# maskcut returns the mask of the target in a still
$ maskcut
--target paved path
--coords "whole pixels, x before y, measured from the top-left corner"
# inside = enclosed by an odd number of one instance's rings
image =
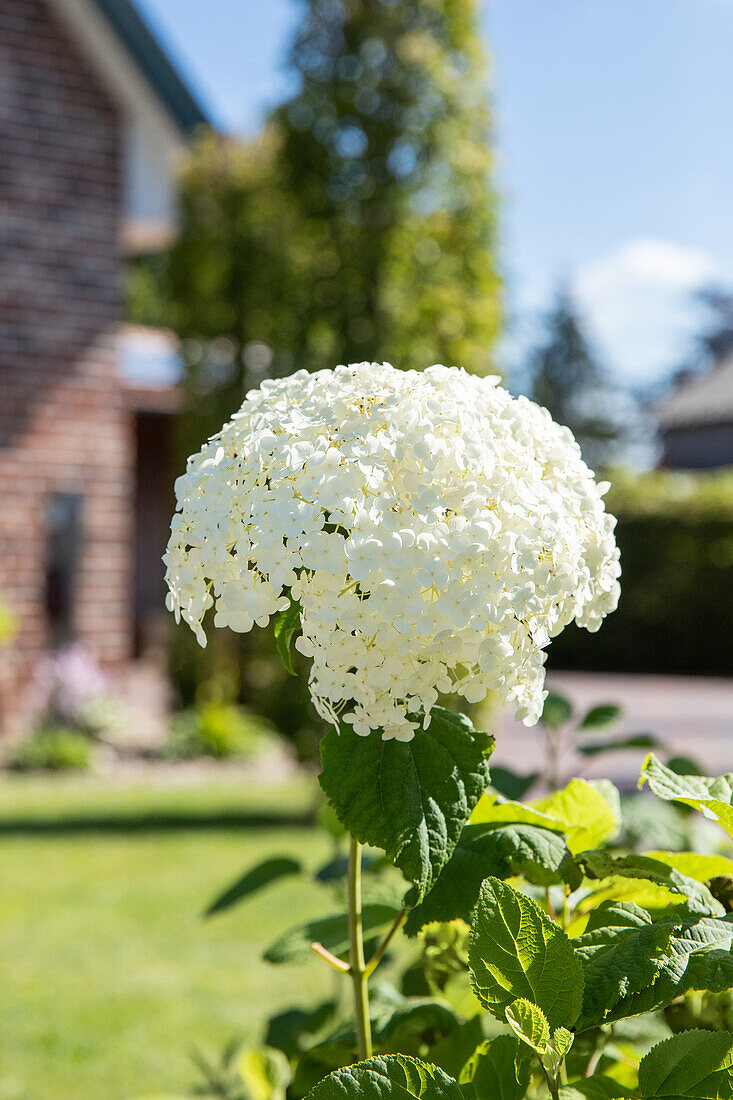
[[[669,746],[668,755],[686,755],[698,760],[703,768],[713,774],[733,770],[733,679],[618,674],[568,673],[548,673],[548,687],[570,698],[579,716],[592,706],[602,703],[620,703],[625,713],[617,732],[637,733],[648,732],[663,737]],[[510,715],[502,715],[497,725],[497,746],[493,760],[518,771],[527,772],[543,767],[542,733],[515,723]],[[597,759],[588,760],[569,752],[564,761],[564,775],[607,776],[627,788],[635,785],[644,750],[609,754]]]

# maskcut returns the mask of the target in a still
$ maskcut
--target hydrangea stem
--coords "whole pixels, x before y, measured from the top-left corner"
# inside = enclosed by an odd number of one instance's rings
[[[354,997],[357,1043],[357,1050],[360,1061],[372,1056],[372,1042],[368,995],[368,973],[364,956],[361,887],[361,863],[362,845],[352,837],[350,847],[348,886],[349,918],[350,966]]]

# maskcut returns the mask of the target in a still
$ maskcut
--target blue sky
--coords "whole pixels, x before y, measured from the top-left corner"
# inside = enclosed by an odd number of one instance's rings
[[[699,315],[690,302],[691,293],[705,282],[733,283],[733,0],[486,0],[480,20],[492,61],[499,185],[502,195],[502,262],[506,274],[508,306],[516,318],[514,341],[508,340],[503,353],[510,358],[531,333],[537,313],[546,307],[559,280],[573,288],[598,351],[619,379],[643,386],[667,374],[684,360]],[[218,124],[236,132],[254,133],[264,115],[290,88],[284,57],[301,9],[291,0],[137,0]]]

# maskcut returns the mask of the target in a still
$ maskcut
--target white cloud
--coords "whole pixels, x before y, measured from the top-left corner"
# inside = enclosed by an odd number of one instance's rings
[[[691,336],[700,320],[700,307],[694,301],[693,293],[720,275],[715,261],[706,253],[669,242],[647,239],[634,239],[626,242],[579,269],[572,280],[572,289],[586,322],[587,329],[614,372],[627,381],[643,383],[654,381],[682,363],[689,351]]]

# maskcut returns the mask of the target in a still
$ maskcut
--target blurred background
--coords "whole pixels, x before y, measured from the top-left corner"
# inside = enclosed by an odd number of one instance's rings
[[[254,947],[265,909],[203,935],[196,916],[223,874],[312,821],[319,728],[307,696],[307,675],[290,678],[275,657],[270,631],[241,638],[219,630],[205,651],[165,613],[162,563],[176,478],[186,460],[262,379],[374,358],[417,370],[437,361],[501,377],[512,392],[529,394],[575,432],[588,463],[609,479],[624,572],[620,607],[595,636],[569,628],[551,647],[549,685],[578,711],[605,703],[624,746],[609,760],[568,747],[566,769],[633,784],[649,732],[677,755],[703,757],[708,773],[733,766],[733,223],[730,200],[733,3],[709,0],[335,0],[0,0],[0,760],[0,952],[13,993],[0,1008],[0,1098],[135,1096],[160,1084],[185,1081],[185,1047],[254,1026],[258,988],[279,996]],[[496,760],[510,770],[519,755],[542,772],[547,732],[519,729],[489,701],[476,717],[499,731]],[[236,967],[251,975],[244,1005]]]

